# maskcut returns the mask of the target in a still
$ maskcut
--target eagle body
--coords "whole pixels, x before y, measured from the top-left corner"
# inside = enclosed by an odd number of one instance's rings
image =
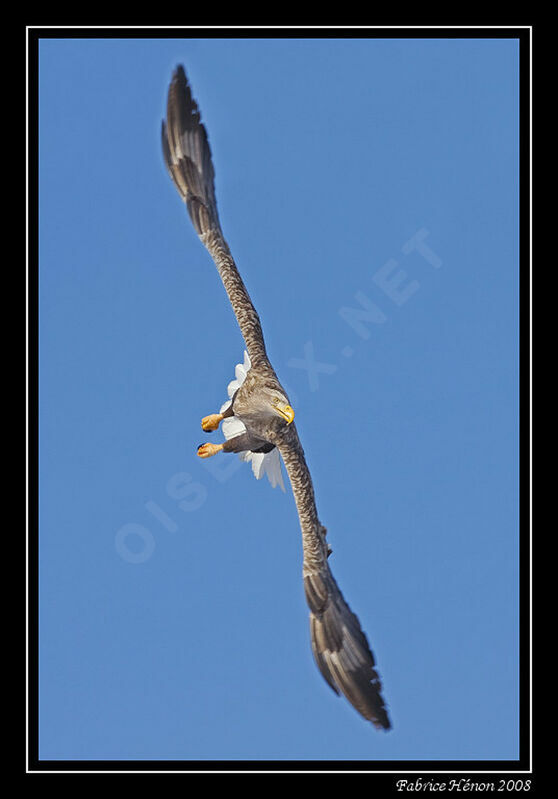
[[[276,446],[274,440],[284,426],[284,420],[276,414],[269,410],[270,404],[269,398],[275,396],[283,398],[285,404],[290,405],[288,398],[277,379],[256,367],[252,366],[245,380],[236,393],[232,402],[232,408],[235,416],[243,422],[248,432],[259,439]]]
[[[391,725],[382,695],[382,688],[371,649],[357,617],[351,610],[334,579],[328,560],[331,552],[326,539],[326,529],[319,520],[311,476],[293,419],[295,414],[267,355],[260,319],[237,268],[220,226],[214,187],[214,169],[207,135],[183,68],[179,65],[173,75],[168,92],[166,121],[162,123],[162,145],[165,164],[179,194],[186,205],[193,227],[214,261],[239,325],[247,350],[244,363],[236,366],[236,379],[228,385],[229,401],[222,406],[219,414],[212,414],[202,420],[203,430],[214,431],[221,424],[226,441],[221,445],[201,444],[197,454],[207,457],[222,451],[239,453],[244,460],[251,460],[255,477],[260,477],[270,460],[276,458],[276,466],[266,471],[271,483],[282,485],[278,455],[282,459],[290,481],[297,509],[302,536],[304,592],[309,609],[310,635],[313,654],[321,674],[335,693],[342,694],[364,718],[380,729],[389,729]]]

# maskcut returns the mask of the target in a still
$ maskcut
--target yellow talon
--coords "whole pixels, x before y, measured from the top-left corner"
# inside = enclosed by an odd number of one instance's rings
[[[223,444],[214,444],[209,442],[199,446],[197,453],[199,457],[205,458],[210,457],[216,454],[223,449]]]
[[[203,418],[201,422],[202,429],[207,432],[211,432],[218,429],[219,425],[223,418],[222,414],[212,414]]]

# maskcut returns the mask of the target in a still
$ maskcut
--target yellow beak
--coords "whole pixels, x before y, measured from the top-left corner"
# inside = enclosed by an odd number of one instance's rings
[[[280,416],[285,419],[289,425],[294,420],[295,414],[293,409],[290,405],[286,404],[281,406],[277,405],[276,408],[277,411]]]

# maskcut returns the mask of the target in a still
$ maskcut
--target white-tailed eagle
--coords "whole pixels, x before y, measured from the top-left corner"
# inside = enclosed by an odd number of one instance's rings
[[[235,452],[252,461],[252,467],[257,478],[265,471],[272,484],[283,484],[278,454],[282,457],[292,487],[302,531],[304,591],[310,611],[310,632],[313,655],[322,675],[336,694],[342,693],[360,714],[378,728],[389,729],[390,725],[372,652],[357,617],[350,609],[339,589],[330,569],[328,558],[331,551],[326,540],[326,529],[318,518],[312,481],[293,419],[295,413],[267,356],[260,320],[237,268],[220,227],[214,187],[214,170],[207,135],[182,65],[173,74],[168,93],[167,118],[162,125],[162,143],[165,162],[171,177],[186,206],[196,232],[214,260],[240,327],[247,349],[244,363],[236,367],[236,379],[229,387],[229,402],[222,406],[220,412],[204,417],[201,424],[204,431],[215,431],[223,421],[225,441],[219,444],[207,443],[198,447],[198,456],[205,458],[220,452]]]

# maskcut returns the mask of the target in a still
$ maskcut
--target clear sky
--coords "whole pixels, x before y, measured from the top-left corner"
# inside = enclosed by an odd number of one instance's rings
[[[445,760],[518,758],[518,42],[511,40],[330,40],[90,39],[40,42],[40,285],[40,757],[58,759]],[[301,538],[292,493],[273,489],[233,455],[200,461],[196,445],[221,436],[201,432],[200,418],[219,409],[245,348],[213,263],[197,237],[162,163],[160,129],[171,72],[183,62],[210,136],[222,227],[262,320],[269,355],[295,406],[297,425],[313,477],[319,511],[333,549],[330,564],[375,653],[394,730],[379,733],[326,685],[312,659],[301,575]]]

